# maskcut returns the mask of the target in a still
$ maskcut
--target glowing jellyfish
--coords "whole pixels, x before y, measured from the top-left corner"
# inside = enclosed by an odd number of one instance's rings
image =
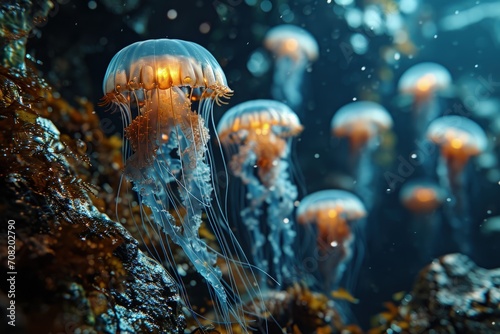
[[[341,190],[323,190],[306,196],[300,203],[296,213],[297,221],[299,224],[310,225],[314,225],[317,232],[318,266],[324,291],[328,293],[332,290],[338,288],[337,284],[345,271],[347,266],[353,255],[353,245],[354,239],[353,226],[354,222],[364,218],[367,214],[365,207],[358,197],[349,192]],[[359,265],[362,259],[362,254],[357,254],[356,260]],[[361,250],[361,246],[357,249]]]
[[[398,86],[399,92],[404,95],[410,95],[413,99],[413,104],[412,113],[413,111],[414,124],[417,134],[417,139],[420,140],[425,136],[425,131],[429,123],[435,118],[440,116],[440,110],[436,96],[439,92],[447,90],[450,86],[452,80],[449,71],[441,65],[430,62],[425,62],[413,66],[406,70],[402,75],[399,81]]]
[[[318,58],[319,50],[318,44],[312,35],[302,28],[292,25],[281,25],[272,28],[267,32],[264,42],[265,47],[273,53],[276,59],[275,64],[272,93],[273,98],[286,103],[293,109],[297,111],[303,100],[302,96],[301,87],[304,73],[308,64]]]
[[[294,227],[292,214],[293,204],[297,197],[297,189],[291,181],[289,173],[289,158],[291,139],[299,134],[302,130],[302,126],[296,114],[286,105],[280,102],[271,100],[253,100],[236,105],[225,113],[219,123],[217,128],[221,143],[230,159],[229,165],[232,172],[236,177],[240,178],[246,190],[246,204],[240,213],[242,222],[251,236],[251,242],[252,254],[255,265],[274,276],[280,284],[291,279],[293,273],[294,257],[293,242],[296,234]],[[270,251],[265,247],[268,243],[272,248],[272,261],[270,265],[265,253]],[[267,227],[263,228],[261,220],[265,217]],[[267,239],[264,231],[268,230]]]
[[[215,210],[219,204],[212,206],[213,183],[208,162],[211,158],[207,145],[210,134],[206,125],[211,115],[214,103],[230,96],[232,92],[227,85],[225,75],[214,57],[204,48],[194,43],[178,40],[160,39],[134,43],[124,48],[115,55],[108,66],[103,85],[105,103],[110,104],[121,112],[126,137],[133,153],[126,159],[125,176],[133,183],[141,204],[150,207],[153,219],[169,237],[172,241],[181,247],[195,268],[207,281],[217,296],[216,306],[225,321],[229,322],[231,313],[238,318],[242,318],[232,303],[237,296],[228,293],[231,283],[223,281],[220,269],[216,266],[217,253],[208,247],[198,234],[202,221],[202,214],[206,214],[211,227],[217,236],[221,236],[221,229],[227,229],[226,223]],[[225,255],[229,254],[226,246],[232,242],[220,241],[220,246]],[[143,211],[144,221],[149,222],[149,216]]]
[[[441,221],[439,215],[435,212],[444,203],[446,196],[445,191],[437,184],[431,181],[418,179],[416,180],[407,181],[402,187],[399,194],[399,198],[404,207],[413,213],[412,229],[415,233],[418,244],[420,254],[425,262],[431,259],[435,254],[440,235]]]
[[[475,156],[483,152],[487,146],[487,138],[485,133],[478,124],[467,118],[460,116],[445,116],[436,119],[429,126],[427,132],[427,137],[433,142],[440,147],[441,154],[438,166],[438,174],[443,185],[452,195],[450,202],[446,204],[447,216],[455,235],[455,239],[464,254],[470,254],[471,250],[470,239],[471,219],[468,207],[468,198],[465,188],[467,179],[464,169],[471,157]]]
[[[362,197],[367,207],[371,209],[373,202],[373,183],[374,167],[372,161],[372,155],[379,145],[379,138],[381,133],[392,128],[393,123],[392,118],[386,109],[377,103],[366,101],[356,101],[348,104],[340,108],[334,115],[331,121],[331,131],[333,136],[340,137],[345,137],[349,139],[351,146],[351,164],[350,168],[353,172],[356,182],[356,193]]]

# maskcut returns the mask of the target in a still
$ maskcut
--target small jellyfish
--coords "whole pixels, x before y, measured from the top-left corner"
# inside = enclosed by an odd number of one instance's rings
[[[413,99],[413,105],[412,110],[417,140],[421,141],[425,136],[425,131],[430,122],[434,119],[440,116],[440,110],[437,95],[439,92],[446,91],[451,85],[451,76],[448,70],[444,67],[436,63],[429,62],[425,62],[413,66],[406,70],[402,75],[398,84],[398,89],[401,94],[409,96]]]
[[[353,256],[353,244],[355,240],[354,225],[358,225],[360,220],[367,215],[366,208],[359,198],[353,194],[349,192],[341,190],[324,190],[313,193],[307,196],[301,201],[296,213],[297,223],[304,225],[313,225],[317,234],[317,249],[316,258],[320,276],[318,278],[325,293],[329,294],[333,290],[337,289],[340,280]],[[356,254],[356,263],[361,265],[362,257],[362,247],[358,247],[359,253]],[[360,238],[362,238],[359,232],[362,229],[356,229]],[[358,244],[363,243],[360,239]],[[355,282],[347,282],[352,284]]]
[[[471,157],[478,155],[486,149],[487,145],[487,138],[485,133],[479,125],[466,117],[452,115],[454,116],[445,116],[435,119],[429,126],[427,132],[427,138],[440,147],[440,158],[437,171],[440,181],[444,188],[448,190],[451,195],[450,201],[445,207],[448,218],[455,235],[455,240],[458,244],[462,252],[470,255],[471,251],[470,238],[471,220],[466,189],[467,176],[466,178],[465,168]]]
[[[446,196],[446,192],[435,182],[423,179],[418,179],[405,182],[400,191],[399,196],[400,201],[404,207],[413,213],[412,229],[415,234],[421,256],[426,263],[435,255],[437,248],[440,235],[441,222],[439,214],[435,212],[444,203]]]
[[[392,128],[393,123],[392,118],[387,110],[377,103],[366,101],[356,101],[348,104],[340,108],[334,115],[331,121],[331,128],[332,136],[339,137],[346,137],[350,140],[351,162],[350,170],[353,172],[353,176],[356,180],[355,192],[362,197],[367,208],[371,208],[373,204],[373,196],[374,168],[372,160],[373,153],[379,145],[379,138],[381,133]]]
[[[296,233],[294,226],[292,213],[297,195],[297,190],[290,177],[290,152],[291,140],[302,131],[302,126],[296,114],[286,105],[280,102],[271,100],[253,100],[236,105],[224,114],[217,127],[220,140],[230,160],[229,167],[233,174],[240,179],[245,188],[245,198],[242,202],[235,199],[236,203],[245,203],[240,209],[241,220],[250,235],[250,242],[254,264],[277,279],[277,283],[291,283],[295,256],[293,245]],[[272,258],[270,265],[267,256]],[[265,248],[269,243],[271,250]]]
[[[238,301],[237,293],[233,289],[233,279],[229,282],[224,280],[216,262],[218,258],[228,261],[231,251],[227,247],[237,244],[236,240],[218,240],[223,254],[218,254],[200,238],[199,229],[205,215],[216,236],[222,237],[222,231],[230,230],[223,216],[216,209],[221,205],[216,196],[216,205],[212,205],[213,180],[209,163],[212,158],[208,149],[209,131],[206,124],[210,119],[214,103],[220,103],[232,93],[227,84],[223,70],[212,55],[200,45],[191,42],[169,39],[159,39],[134,43],[124,48],[115,55],[108,66],[103,85],[104,95],[103,102],[121,112],[127,142],[132,150],[125,162],[125,175],[133,184],[143,210],[144,223],[156,223],[174,243],[180,246],[195,268],[206,280],[215,293],[215,307],[228,327],[232,316],[243,320],[242,311],[235,305]],[[150,219],[143,206],[150,207],[152,215]],[[244,262],[237,257],[232,259],[236,263]],[[166,242],[164,246],[167,252],[170,243]],[[254,282],[247,282],[252,287]]]
[[[271,28],[266,34],[264,42],[265,47],[272,52],[275,57],[275,67],[273,80],[272,95],[275,100],[281,101],[287,104],[297,112],[303,100],[301,87],[305,70],[309,63],[314,61],[318,58],[319,50],[318,44],[312,35],[302,28],[292,25],[285,24]]]

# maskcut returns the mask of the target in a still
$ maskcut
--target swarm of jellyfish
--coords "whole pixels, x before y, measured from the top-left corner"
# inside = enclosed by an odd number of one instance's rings
[[[134,43],[119,51],[110,62],[103,82],[104,102],[121,112],[125,134],[133,153],[126,159],[125,174],[127,179],[133,183],[141,204],[151,210],[151,218],[143,210],[144,222],[157,225],[175,244],[180,246],[192,264],[208,283],[216,297],[216,306],[224,322],[229,323],[231,316],[242,319],[237,306],[238,297],[230,282],[224,281],[220,269],[216,262],[219,257],[228,261],[230,253],[237,254],[238,249],[229,250],[230,245],[236,245],[236,240],[220,242],[221,254],[209,248],[199,235],[199,230],[202,223],[202,215],[206,215],[211,227],[217,235],[228,230],[225,218],[217,212],[218,200],[213,205],[212,200],[213,183],[210,162],[212,157],[208,148],[209,134],[207,126],[214,104],[231,95],[224,73],[218,63],[206,49],[194,43],[178,40],[160,39]],[[238,275],[235,268],[232,275]]]
[[[373,190],[374,186],[373,182],[375,177],[373,170],[372,155],[379,145],[379,141],[381,132],[389,130],[393,124],[392,118],[387,110],[376,102],[362,101],[350,103],[340,108],[334,115],[331,121],[331,131],[333,136],[347,138],[350,143],[350,168],[356,183],[355,188],[357,194],[363,198],[365,204],[369,209],[373,205],[374,197]]]
[[[319,54],[319,48],[317,42],[311,34],[302,28],[292,25],[281,25],[273,28],[268,31],[265,37],[264,42],[265,47],[272,52],[275,58],[275,64],[273,80],[272,95],[274,99],[285,103],[293,109],[297,111],[303,102],[303,89],[302,84],[305,71],[309,63],[316,60]]]
[[[302,126],[296,114],[286,105],[280,102],[271,100],[252,100],[234,106],[223,115],[217,127],[219,138],[228,156],[230,169],[243,185],[245,194],[243,199],[234,198],[236,203],[230,202],[235,211],[239,211],[242,224],[250,236],[250,243],[253,262],[270,275],[280,284],[293,282],[292,278],[295,259],[293,247],[296,233],[293,222],[293,204],[297,198],[297,190],[290,177],[290,141],[302,131]],[[266,244],[271,244],[272,254],[266,254]],[[244,204],[238,209],[238,203]],[[270,262],[268,256],[272,257]]]
[[[446,207],[446,210],[449,222],[453,230],[454,238],[460,249],[464,253],[470,255],[472,251],[471,238],[470,238],[472,219],[470,215],[469,201],[466,190],[467,182],[467,172],[466,168],[471,157],[476,156],[483,152],[487,147],[487,138],[485,133],[480,126],[470,119],[460,116],[453,115],[440,117],[432,122],[427,129],[427,137],[440,148],[440,158],[438,163],[437,172],[443,187],[449,192],[450,200]]]
[[[339,287],[339,283],[349,263],[353,257],[355,238],[354,230],[360,231],[364,230],[356,227],[367,214],[365,206],[357,196],[349,192],[341,190],[323,190],[308,195],[301,201],[296,213],[297,223],[310,227],[316,235],[316,245],[317,253],[312,255],[317,262],[319,275],[317,279],[322,290],[327,293]],[[362,247],[360,243],[359,251],[355,263],[359,264],[362,260]],[[362,235],[358,234],[361,242]]]
[[[303,82],[306,70],[321,55],[316,38],[302,27],[286,24],[269,29],[261,42],[274,58],[274,65],[268,99],[249,99],[227,109],[217,124],[212,118],[212,107],[232,95],[221,67],[209,52],[195,43],[164,39],[135,43],[118,52],[109,65],[104,82],[105,102],[121,112],[127,140],[125,175],[137,193],[141,205],[151,210],[143,210],[143,220],[165,233],[172,242],[180,246],[194,267],[207,282],[214,297],[214,308],[229,331],[232,321],[248,330],[242,303],[249,300],[257,301],[250,307],[260,320],[272,318],[274,302],[265,295],[287,300],[286,295],[300,284],[334,299],[345,286],[351,292],[364,261],[365,245],[373,245],[389,225],[378,216],[386,209],[380,203],[396,202],[400,209],[383,216],[401,223],[401,216],[407,215],[406,229],[411,231],[421,260],[427,262],[443,252],[442,237],[448,231],[456,249],[468,255],[473,253],[473,223],[468,190],[475,172],[469,161],[487,151],[488,139],[480,125],[463,116],[444,116],[454,87],[451,74],[445,66],[432,62],[413,62],[417,50],[410,37],[421,33],[426,39],[434,27],[427,16],[420,20],[419,1],[391,1],[370,1],[358,9],[355,1],[335,1],[333,13],[344,18],[351,29],[369,28],[374,37],[388,35],[394,43],[379,50],[385,63],[379,71],[372,70],[368,75],[370,85],[363,86],[362,100],[342,105],[325,124],[323,110],[314,110],[313,94]],[[348,143],[348,153],[337,161],[346,166],[354,184],[333,189],[327,179],[309,194],[299,194],[293,177],[299,162],[292,160],[292,144],[314,121],[320,130],[317,139],[325,133]],[[376,159],[384,141],[392,133],[399,141],[412,140],[411,149],[425,147],[427,151],[409,156],[392,154],[387,165],[397,160],[395,183],[386,178],[388,187],[382,186],[382,164]],[[213,175],[216,167],[221,165],[231,174],[225,199],[221,200]],[[368,52],[368,39],[358,30],[350,36],[352,51],[358,55]],[[208,246],[198,233],[205,222],[217,240],[220,251]],[[498,102],[490,101],[490,111],[485,109],[486,101],[476,95],[477,108],[493,122]],[[221,164],[216,163],[210,144],[210,128],[216,126],[211,138],[221,146]],[[249,60],[262,77],[267,69],[259,53]],[[406,107],[411,111],[411,121],[404,116],[401,103],[386,105],[385,100],[401,101],[412,100]],[[408,55],[408,68],[400,65],[401,54]],[[399,68],[406,69],[397,81],[392,74]],[[350,62],[352,57],[341,45],[339,51]],[[229,271],[227,280],[220,270],[223,261]],[[327,152],[341,156],[341,150],[332,150],[326,142]],[[311,116],[300,115],[306,102]],[[422,164],[423,178],[414,171]],[[315,181],[323,174],[314,169]],[[244,284],[244,293],[235,286]],[[261,7],[272,6],[267,0]],[[350,80],[342,78],[339,86]],[[172,252],[165,243],[165,253]],[[278,321],[266,328],[276,328]],[[335,49],[329,45],[324,53]]]

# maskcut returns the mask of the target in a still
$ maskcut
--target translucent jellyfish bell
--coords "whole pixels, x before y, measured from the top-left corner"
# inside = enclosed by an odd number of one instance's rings
[[[354,235],[352,232],[352,227],[354,222],[363,218],[367,215],[366,208],[358,197],[351,193],[341,190],[323,190],[306,196],[300,203],[296,213],[297,220],[299,224],[309,225],[313,224],[317,230],[317,246],[323,260],[318,263],[322,277],[321,278],[325,291],[329,292],[337,287],[331,285],[338,283],[352,256],[352,244],[354,240]]]
[[[450,201],[445,207],[446,212],[449,223],[453,229],[454,238],[461,251],[466,254],[471,255],[472,248],[471,243],[471,236],[472,218],[470,215],[468,195],[466,191],[467,174],[465,172],[465,167],[470,158],[483,152],[487,146],[487,136],[480,126],[471,120],[461,116],[444,116],[433,121],[429,126],[426,137],[440,147],[441,157],[438,164],[437,172],[442,185],[450,192]]]
[[[277,176],[277,163],[281,159],[287,157],[289,148],[286,139],[298,135],[303,128],[297,115],[286,105],[280,102],[271,100],[252,100],[233,107],[224,114],[217,127],[220,140],[224,147],[229,149],[241,145],[252,145],[252,150],[256,157],[257,172],[261,183],[268,187],[273,185]],[[246,161],[247,157],[240,157],[241,154],[247,155],[249,152],[244,151],[233,157],[230,168],[237,175],[243,174],[244,161],[232,162],[237,157]],[[251,180],[242,180],[247,184]]]
[[[272,95],[274,99],[285,102],[296,111],[303,101],[301,87],[304,73],[308,63],[317,60],[319,53],[319,48],[317,42],[311,34],[302,28],[292,25],[281,25],[272,28],[268,31],[265,37],[264,42],[265,47],[272,52],[276,59],[273,83]]]
[[[393,122],[392,118],[386,109],[380,105],[374,102],[364,101],[356,101],[348,104],[340,108],[334,115],[331,121],[331,131],[333,136],[340,137],[345,137],[349,139],[351,148],[350,164],[349,168],[352,172],[353,176],[356,180],[356,193],[362,197],[367,207],[371,208],[373,201],[373,193],[375,168],[372,161],[372,155],[378,146],[380,134],[392,128]]]
[[[372,139],[376,138],[382,131],[390,129],[393,124],[392,118],[386,109],[380,105],[374,102],[364,101],[356,101],[348,104],[340,108],[334,115],[331,121],[331,130],[333,136],[342,137],[347,137],[350,141],[353,150],[358,150],[365,146]]]
[[[194,43],[178,40],[160,39],[134,43],[126,47],[117,53],[110,62],[103,82],[104,102],[121,111],[127,142],[132,147],[132,153],[126,160],[125,173],[138,193],[141,206],[145,205],[151,209],[152,217],[143,210],[144,224],[153,222],[166,233],[173,242],[180,246],[195,268],[206,280],[215,293],[215,306],[221,317],[220,321],[230,327],[231,317],[235,317],[244,326],[242,310],[236,305],[239,301],[233,278],[228,282],[224,281],[220,270],[216,263],[218,258],[233,263],[245,263],[239,257],[237,241],[220,239],[219,244],[222,254],[210,249],[200,237],[198,232],[205,214],[216,236],[234,238],[231,234],[221,232],[229,229],[222,213],[216,210],[221,204],[212,205],[212,171],[208,163],[212,158],[208,149],[209,131],[206,125],[211,116],[214,103],[222,103],[222,99],[231,95],[223,70],[212,55],[204,48]],[[247,280],[249,275],[242,272],[241,276],[248,286],[253,287],[255,282]],[[168,254],[169,243],[165,242],[163,250]],[[240,275],[235,267],[231,274]],[[197,101],[197,110],[191,102]]]
[[[479,125],[470,119],[460,116],[444,116],[433,121],[429,126],[427,132],[427,137],[433,142],[440,147],[442,156],[445,160],[448,166],[455,172],[460,172],[471,157],[481,153],[487,148],[487,137],[485,133]]]
[[[448,70],[444,67],[436,63],[428,62],[424,62],[413,66],[406,70],[401,77],[398,84],[398,88],[401,93],[414,96],[416,100],[425,100],[431,98],[435,93],[446,89],[451,85],[452,79]]]
[[[255,265],[272,275],[280,284],[291,283],[295,258],[293,243],[296,234],[292,216],[293,204],[297,197],[297,188],[292,184],[289,172],[289,155],[291,139],[302,131],[302,126],[296,114],[286,105],[280,102],[271,100],[253,100],[236,105],[224,114],[217,127],[221,143],[230,159],[229,166],[233,174],[241,180],[245,188],[245,199],[235,201],[233,208],[240,212],[241,221],[250,235],[250,244]],[[267,239],[271,247],[271,251],[265,249]],[[262,226],[263,217],[266,222],[266,227]],[[238,209],[239,203],[246,203]],[[270,265],[267,257],[271,258]]]
[[[402,187],[400,193],[400,201],[405,207],[414,213],[421,214],[431,213],[441,206],[445,199],[446,195],[443,189],[433,182],[422,180],[413,180],[405,183]]]

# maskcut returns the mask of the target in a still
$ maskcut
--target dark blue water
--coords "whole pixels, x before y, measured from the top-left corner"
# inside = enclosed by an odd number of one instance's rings
[[[370,316],[382,310],[382,302],[390,299],[393,293],[410,290],[418,272],[428,262],[420,255],[425,252],[421,237],[409,223],[415,217],[399,203],[400,182],[392,190],[384,177],[388,172],[398,174],[402,159],[408,161],[414,145],[411,104],[400,102],[396,84],[402,73],[411,66],[426,61],[439,63],[448,69],[453,80],[449,94],[438,98],[440,113],[461,114],[477,122],[488,135],[488,151],[495,159],[500,159],[500,149],[496,140],[500,127],[495,121],[500,118],[500,109],[492,118],[479,117],[473,111],[478,102],[500,97],[500,68],[498,56],[500,50],[499,19],[484,17],[477,22],[454,30],[439,23],[443,18],[478,6],[474,0],[450,5],[447,1],[422,1],[412,13],[400,13],[396,2],[382,1],[380,26],[384,27],[391,8],[402,18],[413,51],[406,54],[397,48],[395,32],[374,33],[368,24],[357,27],[348,26],[344,17],[347,9],[331,1],[251,1],[233,0],[195,1],[156,1],[150,0],[134,6],[135,1],[115,1],[128,6],[123,7],[110,1],[82,1],[58,4],[51,19],[30,41],[29,47],[35,57],[41,60],[47,78],[65,97],[85,96],[97,104],[101,96],[102,79],[110,59],[120,49],[139,40],[168,37],[193,41],[207,48],[221,64],[227,76],[229,86],[236,92],[228,107],[216,107],[215,120],[231,106],[247,100],[271,97],[272,73],[272,58],[262,45],[265,33],[271,27],[285,23],[301,26],[312,34],[319,44],[320,56],[305,74],[301,90],[305,99],[298,112],[305,128],[294,150],[296,168],[300,169],[305,183],[301,196],[317,191],[341,186],[338,180],[352,172],[348,160],[349,148],[346,142],[331,138],[329,124],[336,110],[353,100],[373,100],[384,106],[395,119],[390,144],[382,147],[389,158],[373,162],[375,203],[368,216],[364,238],[366,242],[365,256],[352,294],[361,301],[352,308],[362,326],[367,326]],[[470,255],[478,265],[490,268],[500,266],[498,232],[487,234],[481,233],[481,225],[486,218],[500,215],[500,167],[497,162],[485,168],[472,159],[464,171],[467,180],[464,185],[470,210],[470,239],[474,249]],[[461,247],[452,239],[445,212],[438,210],[435,214],[440,222],[440,243],[431,252],[433,256],[459,251]],[[247,61],[256,50],[260,50],[271,67],[260,76],[253,75],[247,68]],[[111,135],[121,131],[119,116],[96,110],[106,121],[105,133]],[[367,43],[366,52],[354,53],[350,39],[353,34],[360,34]],[[437,175],[416,166],[403,180],[409,180],[426,174],[437,181]],[[390,48],[399,54],[398,59],[387,59],[383,56]],[[439,152],[435,149],[428,157],[435,167]],[[459,88],[463,81],[470,82],[472,88],[463,93]],[[367,10],[367,5],[358,0],[355,5],[361,12]],[[495,3],[500,6],[498,0],[479,4]]]

